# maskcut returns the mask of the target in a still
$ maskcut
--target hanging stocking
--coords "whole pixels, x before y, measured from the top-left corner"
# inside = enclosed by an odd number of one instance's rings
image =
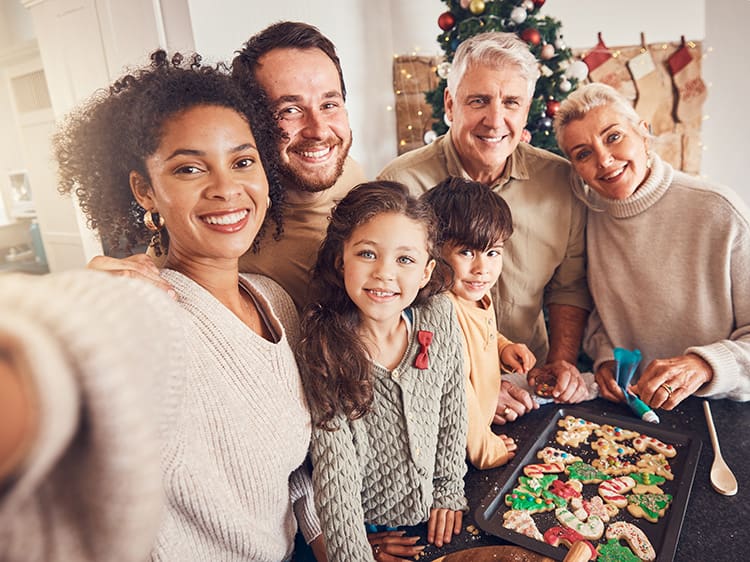
[[[678,96],[676,112],[677,120],[689,126],[699,127],[702,119],[702,105],[706,98],[707,94],[706,86],[702,79],[699,60],[693,57],[691,49],[686,46],[683,36],[681,46],[667,61]]]
[[[636,89],[629,72],[622,58],[614,55],[604,43],[600,32],[598,35],[598,44],[593,48],[583,60],[589,68],[589,80],[608,84],[617,90],[631,102],[635,100],[636,96]]]
[[[657,135],[673,130],[674,124],[671,113],[672,91],[668,77],[663,73],[658,71],[653,58],[645,43],[645,38],[642,32],[641,37],[642,46],[641,53],[626,62],[634,81],[637,92],[635,107],[636,112],[651,126],[652,134]]]

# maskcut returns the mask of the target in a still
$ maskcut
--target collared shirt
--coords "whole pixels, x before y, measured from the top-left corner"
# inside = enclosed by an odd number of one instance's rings
[[[321,197],[309,203],[287,203],[283,219],[284,232],[279,240],[273,240],[273,229],[269,227],[260,243],[259,252],[255,254],[250,251],[240,258],[239,268],[242,273],[258,273],[268,276],[282,286],[292,298],[299,311],[306,305],[311,270],[315,263],[320,246],[325,235],[332,207],[355,186],[367,180],[360,164],[348,157],[345,162],[343,173],[332,187],[321,193]]]
[[[585,259],[585,207],[574,196],[569,186],[570,165],[565,159],[522,142],[509,157],[502,175],[491,187],[502,196],[512,210],[514,233],[505,244],[503,273],[492,292],[499,330],[513,341],[527,343],[541,365],[545,362],[549,347],[542,309],[545,305],[556,304],[570,305],[590,310],[592,305],[586,282]],[[422,194],[450,175],[471,179],[461,163],[451,138],[447,133],[431,144],[402,155],[387,165],[378,178],[402,182],[415,194]]]

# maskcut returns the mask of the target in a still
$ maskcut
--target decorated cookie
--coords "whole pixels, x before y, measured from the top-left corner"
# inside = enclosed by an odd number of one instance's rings
[[[566,505],[568,500],[575,498],[580,498],[583,487],[582,482],[575,480],[570,480],[566,482],[560,480],[556,480],[550,485],[549,492],[565,500]]]
[[[631,515],[638,518],[644,518],[654,523],[658,522],[658,519],[663,516],[665,512],[672,500],[672,496],[668,494],[648,494],[632,494],[628,496],[628,504],[627,508]]]
[[[530,493],[536,496],[540,496],[543,490],[547,490],[553,481],[557,479],[557,475],[549,474],[530,477],[532,476],[519,476],[519,484],[518,488],[522,491]]]
[[[514,510],[526,511],[532,513],[551,511],[557,507],[554,501],[550,498],[544,498],[517,489],[506,495],[504,500],[506,505],[510,507]]]
[[[578,461],[582,461],[581,457],[576,456],[563,450],[547,446],[537,453],[537,457],[546,463],[561,462],[564,464],[570,464]]]
[[[618,457],[627,456],[635,454],[635,449],[619,442],[614,441],[604,437],[600,437],[591,443],[591,448],[595,450],[600,458],[603,457]]]
[[[641,472],[649,472],[663,477],[671,481],[674,477],[667,459],[661,454],[651,455],[653,454],[642,454],[636,464],[639,468]]]
[[[605,503],[600,496],[593,496],[590,500],[579,497],[575,497],[571,499],[571,506],[573,509],[573,513],[579,520],[586,520],[591,515],[597,515],[603,522],[607,522],[619,512],[618,507],[613,504]]]
[[[604,522],[597,515],[590,515],[586,521],[582,521],[578,518],[566,508],[562,507],[555,510],[555,515],[557,519],[562,525],[575,531],[586,539],[593,540],[598,540],[604,532]]]
[[[566,467],[565,470],[571,480],[580,480],[583,484],[594,483],[598,483],[610,479],[610,476],[598,470],[588,463],[582,462],[576,462]]]
[[[564,469],[564,464],[557,462],[551,462],[553,463],[537,464],[532,464],[524,466],[523,471],[526,476],[533,477],[538,477],[550,473],[561,473]]]
[[[656,560],[656,554],[654,549],[644,532],[634,525],[630,523],[621,521],[610,524],[606,532],[606,539],[625,540],[632,551],[640,560],[651,561]]]
[[[597,469],[611,476],[618,476],[630,474],[638,471],[638,467],[631,462],[619,457],[609,456],[593,460],[591,464]]]
[[[554,526],[547,530],[543,535],[544,541],[551,545],[556,547],[562,544],[563,545],[569,548],[577,541],[582,541],[589,547],[591,555],[590,554],[589,560],[595,560],[597,555],[597,551],[590,542],[585,540],[581,535],[572,529],[560,526]]]
[[[558,421],[558,426],[566,429],[567,430],[587,430],[589,433],[594,430],[600,428],[600,425],[583,419],[568,415],[564,418]]]
[[[600,562],[641,562],[641,559],[632,552],[628,547],[623,545],[617,539],[610,539],[604,544],[598,546],[597,551],[599,556],[597,560]]]
[[[561,445],[576,448],[580,447],[581,444],[587,441],[591,433],[591,432],[584,429],[578,429],[574,430],[561,430],[557,432],[555,440]]]
[[[626,476],[620,476],[599,484],[598,492],[604,501],[622,509],[628,505],[628,501],[624,494],[635,488],[636,482],[633,478]]]
[[[525,511],[510,510],[503,515],[503,527],[524,535],[539,541],[544,541],[544,539],[532,517],[529,512]]]
[[[633,439],[633,447],[640,452],[643,452],[649,449],[661,454],[668,458],[672,458],[676,456],[677,453],[675,448],[671,445],[654,438],[642,434]]]
[[[635,472],[630,475],[637,483],[646,486],[657,486],[665,483],[666,479],[661,476],[646,472]]]
[[[632,439],[639,436],[639,433],[635,431],[624,429],[606,424],[595,430],[595,434],[599,437],[603,437],[610,440],[619,441],[630,439]]]

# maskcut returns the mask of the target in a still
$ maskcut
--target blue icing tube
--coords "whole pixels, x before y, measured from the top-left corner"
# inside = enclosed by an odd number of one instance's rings
[[[614,355],[616,362],[616,380],[625,395],[628,404],[633,412],[642,420],[652,423],[660,423],[659,418],[655,412],[638,397],[629,392],[627,388],[635,373],[642,357],[640,350],[630,350],[618,347],[614,349]]]

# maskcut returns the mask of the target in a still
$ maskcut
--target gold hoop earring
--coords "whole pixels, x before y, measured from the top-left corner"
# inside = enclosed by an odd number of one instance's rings
[[[149,245],[153,250],[157,257],[161,256],[163,252],[161,232],[165,224],[163,217],[157,212],[149,210],[144,212],[143,220],[144,224],[149,231],[153,232]]]

